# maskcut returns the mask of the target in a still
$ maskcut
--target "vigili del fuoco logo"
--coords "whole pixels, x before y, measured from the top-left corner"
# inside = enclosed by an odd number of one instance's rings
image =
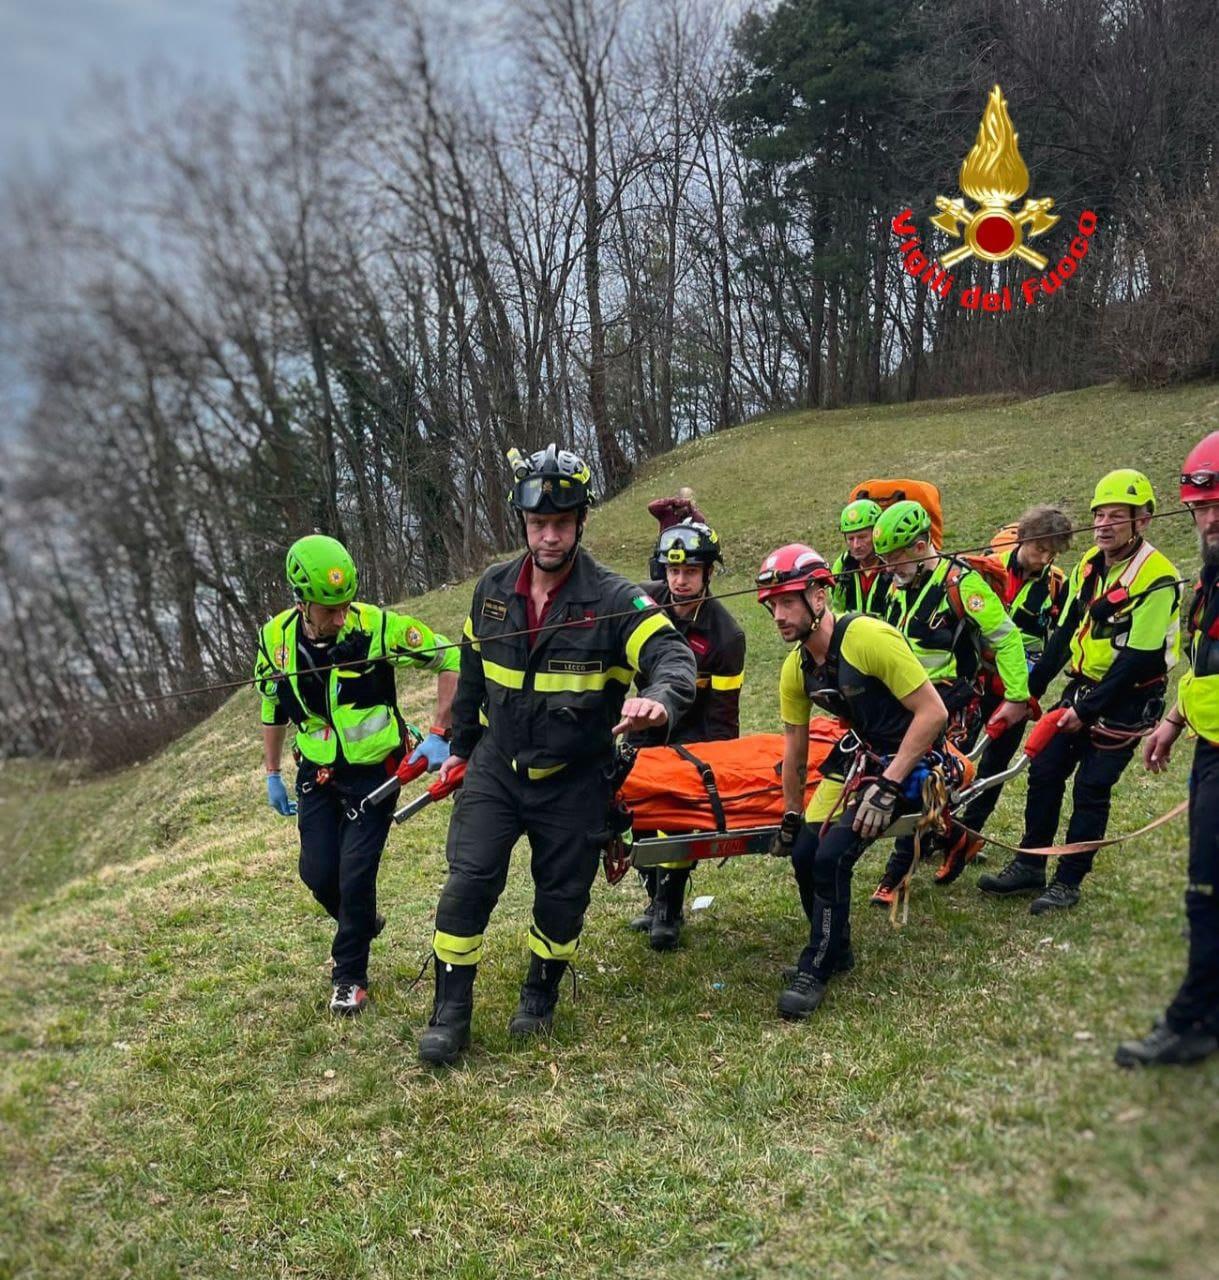
[[[953,296],[954,278],[950,273],[955,266],[971,257],[990,264],[1017,258],[1040,272],[1021,281],[1017,295],[1024,306],[1033,306],[1040,298],[1052,295],[1070,280],[1088,253],[1090,239],[1097,227],[1096,213],[1085,209],[1077,219],[1076,232],[1062,257],[1050,268],[1050,258],[1027,243],[1052,230],[1062,219],[1051,211],[1054,201],[1050,195],[1027,199],[1031,176],[1018,148],[1018,139],[999,85],[989,95],[975,142],[960,167],[959,188],[969,198],[936,196],[937,214],[928,221],[958,244],[934,259],[923,247],[911,208],[891,220],[907,274],[923,282],[941,299]],[[962,308],[993,313],[1013,310],[1012,285],[990,293],[973,285],[961,291],[957,301]],[[1018,210],[1012,207],[1023,197],[1027,198]]]

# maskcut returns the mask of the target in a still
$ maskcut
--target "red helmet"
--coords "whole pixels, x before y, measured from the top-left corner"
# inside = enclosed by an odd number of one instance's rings
[[[1207,436],[1191,450],[1184,463],[1180,479],[1180,497],[1183,502],[1219,502],[1219,431],[1214,431]]]
[[[823,557],[814,549],[804,544],[787,544],[775,550],[766,557],[756,578],[758,601],[762,603],[777,595],[802,591],[814,584],[833,586],[834,578]]]

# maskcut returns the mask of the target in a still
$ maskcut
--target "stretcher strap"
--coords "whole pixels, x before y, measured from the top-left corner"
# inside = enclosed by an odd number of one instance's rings
[[[694,756],[688,749],[681,745],[673,745],[673,748],[683,760],[695,767],[708,797],[718,832],[727,832],[726,816],[713,771],[710,765]]]
[[[937,766],[929,772],[922,785],[922,815],[919,819],[913,837],[913,857],[909,868],[896,890],[889,911],[890,922],[896,929],[904,926],[908,921],[911,880],[921,860],[923,836],[946,833],[947,827],[946,817],[949,800],[943,769]]]
[[[1185,800],[1137,830],[1097,841],[1084,841],[1067,843],[1040,848],[1026,848],[1009,844],[987,835],[972,830],[959,823],[955,823],[966,835],[1018,855],[1037,857],[1051,857],[1093,852],[1102,848],[1117,845],[1151,832],[1187,812],[1189,801]]]

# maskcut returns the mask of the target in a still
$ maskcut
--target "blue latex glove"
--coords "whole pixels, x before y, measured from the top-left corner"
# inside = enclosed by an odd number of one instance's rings
[[[409,763],[415,763],[421,758],[427,759],[429,772],[438,770],[451,753],[450,744],[438,734],[429,733],[419,744],[411,754],[409,758]]]
[[[296,801],[290,800],[281,776],[276,773],[269,773],[266,778],[268,802],[275,811],[283,816],[288,817],[294,816],[297,811]]]

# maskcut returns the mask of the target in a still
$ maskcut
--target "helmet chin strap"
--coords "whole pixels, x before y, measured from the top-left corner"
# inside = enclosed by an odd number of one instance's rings
[[[800,643],[804,643],[819,630],[825,611],[824,607],[819,611],[813,609],[808,597],[808,587],[799,594],[809,616],[809,623],[798,638]]]

